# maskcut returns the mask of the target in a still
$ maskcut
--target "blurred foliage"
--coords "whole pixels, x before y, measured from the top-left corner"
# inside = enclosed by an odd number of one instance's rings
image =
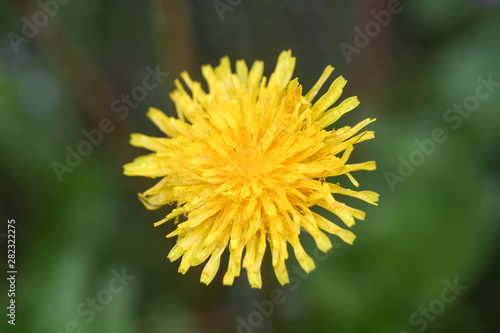
[[[443,118],[444,112],[474,93],[480,76],[500,81],[499,0],[425,1],[403,2],[403,10],[348,63],[339,45],[343,42],[353,44],[354,29],[374,20],[369,11],[387,8],[387,1],[220,1],[232,4],[221,20],[212,1],[72,1],[60,5],[56,15],[15,52],[8,38],[10,32],[22,36],[23,16],[29,19],[42,7],[35,1],[0,2],[0,91],[1,219],[17,219],[17,326],[18,332],[64,332],[71,320],[81,332],[237,332],[240,318],[246,320],[258,309],[253,302],[266,303],[274,290],[283,290],[285,300],[255,329],[239,328],[239,332],[421,332],[423,327],[410,322],[410,316],[440,297],[447,279],[468,287],[424,328],[426,332],[495,332],[499,330],[499,267],[500,130],[500,91],[493,92],[455,131]],[[233,287],[223,287],[221,271],[209,287],[199,284],[200,267],[195,267],[184,276],[177,273],[178,262],[170,263],[166,256],[176,240],[163,237],[175,228],[171,224],[154,229],[152,223],[164,217],[169,210],[147,211],[135,196],[156,181],[122,176],[122,165],[143,152],[127,144],[130,132],[160,134],[144,115],[151,105],[173,116],[176,110],[167,96],[180,70],[187,67],[194,78],[201,79],[199,65],[206,63],[216,64],[221,56],[251,61],[263,59],[269,75],[281,50],[291,49],[297,58],[296,75],[307,90],[329,63],[336,67],[335,74],[345,76],[349,81],[343,96],[358,95],[362,104],[340,121],[347,126],[367,117],[376,117],[376,139],[358,146],[352,157],[360,161],[376,159],[378,171],[357,175],[362,188],[381,193],[380,207],[354,203],[367,212],[367,218],[352,228],[358,237],[354,246],[342,244],[321,261],[296,290],[278,284],[270,268],[269,255],[264,258],[264,290],[251,290],[243,273]],[[400,156],[407,159],[416,148],[415,140],[428,139],[435,128],[443,128],[448,138],[392,192],[385,176],[387,171],[397,173]],[[64,164],[68,147],[75,149],[84,137],[82,131],[96,129],[103,118],[110,118],[116,128],[59,181],[53,169],[54,160]],[[154,68],[158,65],[170,75],[123,119],[112,111],[112,102],[142,82],[148,66]],[[135,278],[90,320],[76,311],[79,305],[107,288],[110,280],[123,269]],[[314,253],[315,245],[307,234],[302,236],[307,252]],[[3,317],[1,329],[13,330]],[[8,286],[3,279],[1,298]],[[225,272],[227,253],[220,266]],[[295,258],[288,259],[290,268],[296,264]]]

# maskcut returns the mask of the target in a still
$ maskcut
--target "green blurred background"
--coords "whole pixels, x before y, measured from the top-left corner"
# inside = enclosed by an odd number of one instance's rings
[[[1,1],[0,6],[0,145],[2,268],[5,272],[7,219],[16,219],[17,249],[16,327],[9,326],[2,311],[1,332],[339,332],[499,332],[500,288],[499,206],[500,190],[500,87],[496,87],[469,112],[446,121],[454,105],[472,101],[482,78],[500,82],[500,1],[489,0],[421,0],[403,3],[385,26],[375,23],[374,14],[391,7],[391,1],[224,0],[218,1],[35,1]],[[179,262],[170,263],[166,257],[176,240],[163,237],[175,228],[171,223],[154,229],[152,224],[167,214],[170,207],[147,212],[136,196],[157,181],[123,176],[121,166],[144,152],[127,144],[131,132],[162,135],[144,114],[151,105],[174,115],[174,106],[168,97],[175,79],[184,68],[200,81],[200,64],[217,64],[221,56],[229,55],[232,61],[264,59],[268,76],[274,68],[279,52],[289,48],[297,58],[296,74],[307,91],[329,63],[349,81],[342,97],[358,95],[361,106],[341,119],[341,125],[352,125],[365,118],[378,118],[369,128],[376,131],[376,139],[356,146],[352,161],[377,160],[378,170],[354,174],[363,188],[381,193],[379,207],[352,200],[347,202],[367,212],[367,218],[352,228],[358,237],[354,245],[339,244],[327,257],[317,255],[310,236],[302,235],[306,250],[317,259],[317,268],[305,279],[291,272],[298,284],[281,287],[272,273],[268,252],[263,267],[264,289],[251,290],[244,272],[232,288],[221,286],[228,257],[226,252],[215,280],[208,287],[198,282],[202,266],[191,269],[185,276],[177,273]],[[59,179],[53,169],[54,161],[65,164],[68,147],[75,150],[85,137],[82,131],[97,129],[103,118],[109,118],[114,127],[91,152]],[[397,176],[401,161],[422,157],[414,140],[428,140],[437,127],[447,136],[424,161],[391,187],[387,179],[389,172]],[[116,112],[112,105],[141,85],[150,68],[170,73],[158,86],[125,111]],[[0,299],[6,313],[8,284],[2,277]],[[447,283],[465,285],[454,298]],[[355,30],[373,29],[363,42]],[[348,44],[358,49],[347,56],[341,47]],[[114,277],[124,272],[128,276],[121,285]],[[30,30],[34,15],[40,27]],[[288,259],[289,268],[297,265],[294,258]],[[98,297],[93,311],[88,301]]]

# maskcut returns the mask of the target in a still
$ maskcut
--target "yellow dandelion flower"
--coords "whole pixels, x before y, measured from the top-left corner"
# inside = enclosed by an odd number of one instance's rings
[[[179,270],[183,275],[192,266],[199,265],[208,259],[201,276],[201,282],[209,284],[217,273],[223,251],[229,247],[229,265],[223,279],[224,285],[232,285],[234,278],[240,275],[241,265],[246,269],[250,285],[256,289],[262,286],[260,268],[268,242],[276,277],[282,285],[289,282],[285,261],[288,257],[287,243],[291,244],[296,258],[305,271],[309,272],[315,268],[314,260],[303,250],[299,237],[304,230],[313,237],[318,248],[326,253],[333,245],[323,231],[336,235],[351,245],[356,236],[351,232],[338,226],[310,209],[314,204],[335,213],[347,227],[352,227],[356,219],[363,220],[365,213],[336,200],[333,194],[349,195],[375,205],[379,195],[370,191],[354,191],[325,181],[327,177],[346,175],[357,188],[358,184],[350,173],[359,170],[375,170],[375,162],[346,164],[355,144],[375,137],[372,131],[358,132],[375,119],[367,119],[352,127],[347,126],[331,130],[324,129],[360,104],[356,97],[349,97],[336,106],[332,106],[340,96],[346,81],[342,76],[336,79],[325,94],[313,102],[320,89],[334,69],[328,66],[312,89],[304,95],[297,79],[291,80],[295,63],[290,51],[284,51],[280,55],[274,72],[268,80],[263,75],[264,62],[256,61],[249,70],[243,60],[236,61],[236,74],[231,71],[229,57],[224,57],[216,68],[206,65],[202,67],[202,73],[208,84],[208,93],[184,71],[181,76],[190,93],[176,80],[176,90],[170,95],[177,109],[178,119],[168,116],[152,107],[147,115],[169,138],[150,137],[140,134],[132,134],[130,144],[148,149],[154,153],[139,157],[123,167],[126,175],[162,178],[156,185],[138,196],[148,209],[155,209],[176,202],[178,206],[155,226],[162,224],[174,218],[177,228],[166,237],[177,236],[177,242],[168,255],[171,262],[182,257]],[[180,214],[186,216],[187,221],[179,223]]]

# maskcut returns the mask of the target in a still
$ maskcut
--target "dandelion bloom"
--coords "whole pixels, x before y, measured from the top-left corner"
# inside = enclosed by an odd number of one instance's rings
[[[288,257],[287,242],[292,245],[296,259],[307,273],[315,268],[314,260],[303,250],[299,237],[304,230],[313,237],[318,248],[325,253],[333,247],[325,232],[336,235],[351,245],[355,237],[352,232],[338,226],[310,209],[316,205],[335,213],[347,227],[351,227],[356,219],[363,220],[365,213],[336,200],[337,194],[351,196],[376,205],[378,194],[370,191],[354,191],[325,181],[327,177],[346,175],[355,186],[359,185],[350,173],[359,170],[375,170],[375,161],[347,165],[354,144],[373,138],[373,131],[358,132],[375,119],[366,119],[353,127],[347,126],[330,130],[325,129],[359,104],[357,97],[351,97],[332,107],[340,96],[346,81],[342,76],[336,79],[325,94],[313,102],[318,92],[334,69],[329,65],[311,90],[304,95],[297,79],[291,80],[295,64],[290,50],[280,53],[274,73],[268,79],[263,76],[263,61],[255,61],[250,70],[242,59],[236,62],[236,73],[232,73],[229,58],[224,57],[216,68],[206,65],[202,67],[202,73],[208,84],[208,93],[184,71],[181,76],[190,93],[176,80],[176,89],[171,95],[177,110],[178,118],[169,117],[157,109],[151,108],[147,115],[169,138],[150,137],[140,134],[132,134],[130,144],[148,149],[154,153],[139,157],[123,167],[126,175],[162,178],[157,184],[138,196],[148,209],[156,209],[175,202],[177,207],[155,226],[175,218],[176,229],[166,237],[178,236],[177,242],[167,257],[172,261],[182,258],[178,271],[184,274],[192,266],[199,265],[208,259],[201,276],[201,282],[209,284],[217,273],[222,253],[228,247],[230,252],[228,268],[223,279],[224,285],[231,285],[243,266],[247,271],[249,283],[256,289],[262,286],[260,268],[268,242],[276,277],[282,285],[289,282],[285,261]],[[179,215],[185,215],[186,221],[179,223]]]

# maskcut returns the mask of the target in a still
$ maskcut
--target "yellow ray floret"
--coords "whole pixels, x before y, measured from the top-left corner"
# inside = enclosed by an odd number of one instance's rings
[[[236,73],[232,73],[229,58],[222,58],[218,67],[202,66],[202,73],[208,85],[208,93],[185,72],[181,74],[185,86],[176,80],[176,89],[171,95],[177,110],[178,118],[169,117],[157,109],[151,108],[147,116],[168,136],[161,139],[133,133],[130,144],[153,151],[148,155],[139,157],[124,167],[124,173],[131,176],[160,177],[161,181],[138,197],[148,209],[156,209],[168,204],[176,203],[177,207],[155,226],[174,219],[177,228],[166,237],[177,237],[177,242],[167,257],[172,261],[182,258],[178,271],[184,274],[190,267],[206,262],[200,281],[209,285],[217,273],[222,255],[227,247],[229,254],[229,266],[223,278],[224,285],[232,285],[234,278],[240,275],[242,267],[246,269],[249,282],[254,289],[262,287],[261,264],[268,245],[276,276],[282,285],[289,281],[285,262],[289,255],[287,248],[289,243],[301,267],[308,273],[315,268],[314,260],[303,249],[299,237],[301,232],[310,233],[321,251],[326,252],[333,246],[325,232],[336,235],[350,245],[356,236],[309,209],[315,205],[332,211],[348,227],[353,226],[355,219],[364,220],[365,213],[337,201],[337,195],[348,195],[376,205],[379,195],[370,191],[355,191],[324,181],[328,177],[346,175],[355,186],[359,185],[350,173],[360,170],[375,170],[375,162],[347,164],[354,144],[374,138],[373,131],[359,131],[375,119],[367,119],[352,128],[348,126],[330,130],[325,129],[359,104],[357,97],[351,97],[335,105],[347,81],[341,77],[333,81],[326,93],[313,102],[317,94],[334,69],[329,65],[311,90],[304,95],[297,79],[292,79],[295,62],[290,50],[280,53],[275,70],[268,79],[263,76],[263,63],[257,60],[249,69],[243,60],[236,62]]]

